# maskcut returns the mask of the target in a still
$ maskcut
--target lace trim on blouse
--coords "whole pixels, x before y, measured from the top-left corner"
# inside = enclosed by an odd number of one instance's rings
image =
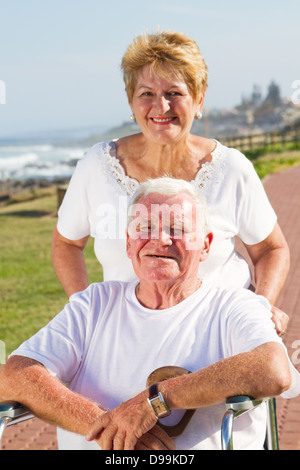
[[[116,155],[116,147],[113,140],[99,145],[98,158],[102,161],[105,174],[108,180],[115,188],[117,191],[121,187],[130,198],[138,188],[140,183],[137,180],[126,175],[125,171]],[[211,152],[212,158],[211,162],[207,162],[203,164],[192,183],[198,186],[202,191],[205,194],[211,184],[216,184],[221,183],[224,177],[224,168],[225,162],[223,149],[221,144],[216,140],[216,148]]]

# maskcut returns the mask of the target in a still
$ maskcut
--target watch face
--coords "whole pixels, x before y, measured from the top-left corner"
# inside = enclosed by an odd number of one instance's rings
[[[167,410],[166,409],[166,408],[162,402],[159,397],[157,397],[151,401],[156,414],[158,415],[165,414]]]
[[[154,411],[157,418],[162,418],[168,416],[170,413],[170,411],[164,402],[162,396],[161,398],[160,394],[156,397],[151,399],[151,405]]]
[[[158,393],[156,384],[154,384],[150,386],[149,391],[149,396],[148,401],[150,406],[158,419],[168,416],[170,413],[170,411],[163,398],[159,391]]]

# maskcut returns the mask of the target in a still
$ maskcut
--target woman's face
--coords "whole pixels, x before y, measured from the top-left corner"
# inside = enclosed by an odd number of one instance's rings
[[[164,78],[151,72],[149,65],[145,65],[140,71],[131,104],[131,108],[139,125],[144,135],[150,142],[164,145],[177,143],[189,134],[196,113],[202,107],[202,102],[196,103],[185,82],[176,77],[170,72],[168,78]]]

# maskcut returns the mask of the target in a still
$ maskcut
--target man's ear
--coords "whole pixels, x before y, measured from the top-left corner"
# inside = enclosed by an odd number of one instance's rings
[[[209,255],[210,249],[213,239],[213,233],[210,232],[205,236],[202,248],[200,257],[200,261],[202,261],[206,260]]]
[[[126,249],[127,255],[130,260],[131,257],[131,242],[129,234],[127,228],[126,230]]]

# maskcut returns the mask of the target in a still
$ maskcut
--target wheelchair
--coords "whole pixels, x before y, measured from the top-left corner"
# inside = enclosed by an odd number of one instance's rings
[[[276,402],[274,398],[259,400],[255,400],[247,396],[234,396],[236,397],[231,397],[226,400],[226,410],[221,425],[221,446],[222,450],[234,450],[234,420],[243,413],[245,413],[265,402],[267,403],[268,412],[265,447],[266,450],[279,450],[279,445],[277,428],[276,407]],[[1,442],[3,434],[7,426],[11,426],[30,419],[34,418],[34,415],[25,407],[19,403],[15,402],[2,402],[0,405],[0,450],[1,448]]]
[[[234,420],[242,414],[251,410],[265,402],[267,407],[267,415],[266,434],[264,448],[266,450],[279,450],[279,445],[276,410],[276,402],[275,398],[269,398],[258,400],[253,399],[247,396],[236,396],[226,399],[226,411],[223,417],[221,428],[221,440],[222,450],[234,450]]]

